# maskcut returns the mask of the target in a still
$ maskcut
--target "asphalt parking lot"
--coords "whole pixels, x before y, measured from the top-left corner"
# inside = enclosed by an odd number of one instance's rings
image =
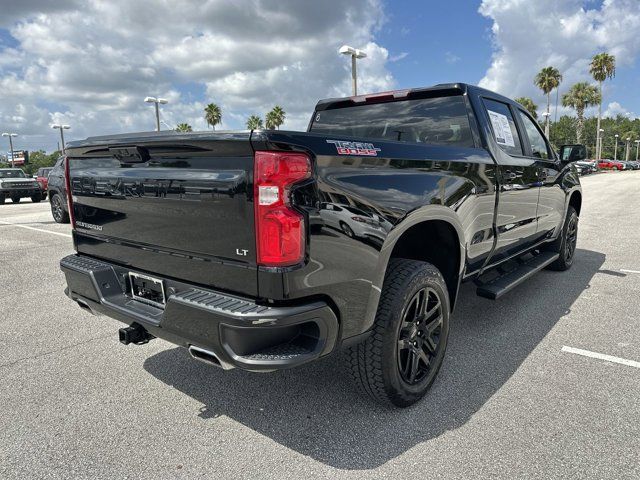
[[[0,478],[167,478],[200,476],[210,478],[514,478],[640,478],[640,170],[583,177],[584,199],[575,264],[568,273],[543,272],[496,302],[476,297],[472,285],[465,285],[452,322],[449,347],[443,368],[427,398],[409,410],[384,410],[356,393],[336,356],[303,368],[272,374],[255,374],[238,371],[225,372],[191,360],[187,352],[157,339],[144,346],[123,346],[117,342],[118,321],[87,314],[64,296],[64,278],[58,266],[60,258],[72,252],[69,226],[54,224],[46,202],[0,205]],[[573,348],[626,360],[621,363],[580,355]]]

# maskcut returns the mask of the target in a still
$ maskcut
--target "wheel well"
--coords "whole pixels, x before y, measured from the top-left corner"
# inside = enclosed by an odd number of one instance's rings
[[[581,193],[579,191],[575,191],[571,196],[569,203],[570,206],[574,207],[578,215],[579,216],[581,215],[580,214],[582,199]]]
[[[447,222],[439,220],[432,220],[420,223],[408,229],[397,241],[391,254],[391,258],[403,258],[429,262],[439,269],[446,282],[452,310],[455,302],[458,287],[460,259],[459,239],[455,228]]]

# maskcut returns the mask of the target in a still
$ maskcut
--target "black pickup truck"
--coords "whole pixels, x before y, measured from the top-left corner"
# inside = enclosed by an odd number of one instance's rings
[[[140,344],[157,337],[189,349],[192,357],[221,368],[269,371],[300,365],[341,350],[360,389],[383,403],[406,407],[424,396],[443,362],[450,320],[461,282],[475,281],[478,295],[494,300],[545,267],[566,271],[573,261],[582,196],[576,170],[569,164],[587,156],[583,145],[563,146],[558,157],[534,120],[522,106],[507,98],[474,86],[460,83],[319,101],[306,132],[268,131],[133,134],[90,138],[67,145],[67,187],[76,253],[60,261],[68,283],[67,295],[84,309],[112,317],[130,326],[120,329],[120,342]]]

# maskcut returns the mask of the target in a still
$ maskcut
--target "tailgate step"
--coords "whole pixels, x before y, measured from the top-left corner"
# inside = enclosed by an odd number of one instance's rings
[[[559,258],[559,254],[551,252],[542,252],[526,260],[519,262],[519,265],[514,269],[485,282],[480,281],[476,282],[478,286],[476,291],[477,295],[486,298],[495,300],[530,278],[535,274]]]

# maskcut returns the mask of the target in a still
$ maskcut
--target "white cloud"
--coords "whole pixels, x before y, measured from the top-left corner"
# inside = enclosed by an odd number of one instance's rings
[[[389,57],[389,61],[392,62],[396,62],[401,60],[407,57],[410,54],[407,52],[401,52],[401,53]]]
[[[223,128],[243,128],[245,117],[252,113],[263,114],[277,102],[288,112],[284,128],[305,129],[316,100],[321,98],[348,95],[351,89],[348,59],[337,52],[339,46],[347,42],[368,52],[368,58],[358,62],[359,90],[363,92],[391,89],[395,82],[387,67],[390,53],[375,42],[375,34],[385,19],[380,0],[301,2],[294,0],[255,0],[250,3],[218,0],[158,2],[151,0],[84,0],[80,10],[73,0],[60,0],[58,9],[52,10],[47,0],[20,0],[3,16],[0,25],[8,28],[19,45],[0,50],[0,123],[20,133],[19,142],[31,149],[56,147],[56,135],[48,126],[54,120],[72,124],[68,138],[81,138],[89,135],[152,129],[155,123],[152,106],[141,101],[146,95],[159,95],[169,99],[169,104],[162,107],[162,119],[171,125],[186,121],[196,129],[206,128],[202,115],[205,104],[210,100],[220,104],[223,111]]]
[[[445,61],[449,64],[454,64],[460,61],[461,59],[460,57],[449,51],[448,50],[445,54]]]
[[[603,117],[609,117],[614,118],[618,116],[625,116],[631,119],[637,118],[637,115],[635,113],[631,112],[625,108],[618,102],[610,102],[603,113]]]
[[[618,67],[631,66],[640,52],[640,10],[638,0],[605,0],[600,4],[578,0],[483,0],[479,12],[493,21],[492,36],[495,51],[490,68],[480,82],[481,86],[509,96],[529,96],[543,109],[547,100],[533,82],[534,75],[542,68],[551,65],[559,69],[564,77],[560,90],[565,92],[574,83],[580,81],[593,81],[589,74],[589,62],[594,54],[603,51],[616,55]],[[605,102],[612,94],[611,82],[605,82],[604,91]],[[565,109],[560,109],[559,114],[566,113]]]

